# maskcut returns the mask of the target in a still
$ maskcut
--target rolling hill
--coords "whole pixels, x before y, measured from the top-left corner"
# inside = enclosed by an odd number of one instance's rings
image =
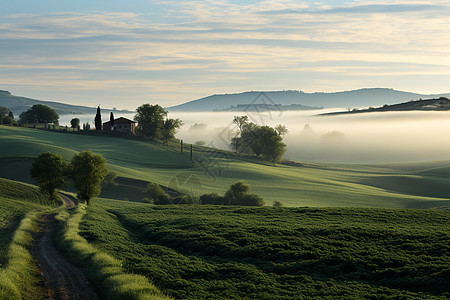
[[[354,109],[349,111],[326,113],[321,115],[330,115],[353,114],[373,112],[385,112],[408,111],[450,111],[450,99],[443,97],[437,99],[430,99],[414,101],[411,101],[403,103],[390,105],[385,105],[381,107],[375,108],[371,107],[367,109]]]
[[[96,108],[84,106],[73,105],[57,102],[45,101],[12,95],[10,92],[6,91],[0,90],[0,105],[8,108],[17,118],[21,112],[28,110],[32,106],[36,104],[41,104],[46,105],[53,108],[59,115],[70,114],[96,114]],[[114,110],[108,109],[102,109],[102,113],[106,115]],[[121,111],[116,112],[125,113],[133,113],[128,111]]]
[[[117,173],[122,178],[116,190],[104,189],[108,197],[120,200],[143,201],[145,195],[141,192],[147,182],[155,182],[180,192],[198,194],[213,192],[223,194],[232,183],[240,179],[245,180],[252,186],[252,191],[262,195],[269,206],[274,200],[280,200],[287,206],[346,207],[421,208],[444,207],[450,204],[450,190],[448,182],[450,162],[429,162],[418,164],[379,165],[339,165],[305,164],[301,166],[280,165],[276,167],[257,159],[236,156],[230,153],[202,147],[194,147],[194,163],[190,161],[189,154],[170,149],[156,142],[69,133],[61,133],[41,130],[0,126],[0,177],[30,182],[29,169],[33,158],[45,151],[60,153],[68,162],[78,151],[89,150],[101,154],[106,158],[109,168]]]
[[[255,91],[231,94],[214,95],[167,108],[170,111],[180,111],[193,112],[223,110],[230,109],[231,106],[254,104],[281,105],[290,105],[294,104],[315,107],[335,108],[338,107],[358,107],[381,106],[385,104],[394,104],[400,102],[425,98],[429,98],[450,97],[450,94],[427,95],[400,91],[384,88],[373,88],[331,93],[306,93],[299,91],[271,91],[263,92]]]

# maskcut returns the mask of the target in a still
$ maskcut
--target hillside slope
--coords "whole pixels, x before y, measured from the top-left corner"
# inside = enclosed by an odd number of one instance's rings
[[[29,167],[33,158],[45,151],[60,153],[66,160],[70,160],[77,151],[88,150],[104,155],[108,163],[108,167],[122,177],[138,180],[141,184],[128,184],[130,192],[123,189],[108,195],[115,199],[142,201],[145,196],[141,191],[146,182],[155,182],[177,191],[199,195],[204,193],[213,192],[223,194],[232,183],[240,179],[245,180],[252,186],[252,191],[262,195],[270,206],[274,200],[281,200],[286,206],[380,207],[389,208],[427,208],[449,206],[450,190],[447,177],[450,176],[450,162],[425,163],[416,165],[409,164],[376,166],[377,165],[303,165],[299,167],[282,165],[274,167],[259,160],[239,157],[222,152],[198,147],[194,148],[194,164],[190,161],[188,153],[181,154],[158,143],[109,137],[91,136],[0,126],[0,162],[3,166],[0,170],[0,177],[22,180],[29,178]]]
[[[36,104],[41,104],[46,105],[53,108],[59,115],[68,114],[96,114],[96,108],[84,106],[73,105],[57,102],[45,101],[12,95],[10,92],[0,90],[0,106],[6,107],[13,112],[13,113],[17,118],[20,114],[20,113],[27,110],[32,106]],[[107,116],[112,110],[105,109],[101,112]],[[123,113],[132,113],[129,111],[116,111]]]
[[[450,99],[443,97],[441,97],[437,99],[430,99],[406,102],[398,104],[389,105],[385,105],[381,107],[376,108],[360,109],[359,110],[355,109],[350,111],[338,112],[326,113],[321,115],[330,115],[353,114],[373,112],[385,112],[408,111],[450,111]]]
[[[249,104],[272,104],[287,105],[296,104],[317,107],[333,108],[338,107],[357,107],[380,106],[386,104],[392,104],[404,101],[415,100],[422,98],[445,97],[450,97],[450,94],[432,95],[426,95],[393,90],[385,88],[375,88],[371,89],[363,89],[331,93],[306,93],[299,91],[271,91],[263,92],[255,91],[232,94],[214,95],[167,108],[170,111],[210,111],[227,109],[233,106]]]

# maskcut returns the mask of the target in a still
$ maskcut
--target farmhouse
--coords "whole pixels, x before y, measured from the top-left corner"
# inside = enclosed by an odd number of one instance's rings
[[[135,134],[135,126],[136,122],[133,121],[123,117],[121,117],[116,119],[112,122],[110,121],[103,123],[103,131],[115,131],[127,133]]]

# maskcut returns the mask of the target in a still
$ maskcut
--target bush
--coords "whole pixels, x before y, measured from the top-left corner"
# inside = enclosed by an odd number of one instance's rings
[[[265,202],[261,196],[256,194],[246,194],[241,200],[241,202],[237,205],[248,206],[264,206],[265,204]]]
[[[151,197],[152,203],[159,205],[168,204],[172,204],[172,202],[169,197],[164,191],[162,187],[159,184],[155,183],[149,183],[144,193]]]
[[[206,205],[224,205],[224,201],[225,201],[224,197],[216,193],[212,193],[208,194],[205,194],[200,197],[200,203]]]
[[[272,206],[275,207],[283,207],[284,205],[281,201],[277,200],[274,201]]]

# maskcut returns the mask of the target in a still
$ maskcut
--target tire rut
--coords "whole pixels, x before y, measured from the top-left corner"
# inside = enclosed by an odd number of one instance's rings
[[[40,227],[35,236],[35,245],[33,251],[37,259],[42,275],[44,279],[47,292],[47,299],[87,299],[99,299],[96,293],[82,272],[77,268],[68,262],[54,246],[52,240],[52,236],[54,228],[54,219],[56,214],[49,214],[40,221]]]

